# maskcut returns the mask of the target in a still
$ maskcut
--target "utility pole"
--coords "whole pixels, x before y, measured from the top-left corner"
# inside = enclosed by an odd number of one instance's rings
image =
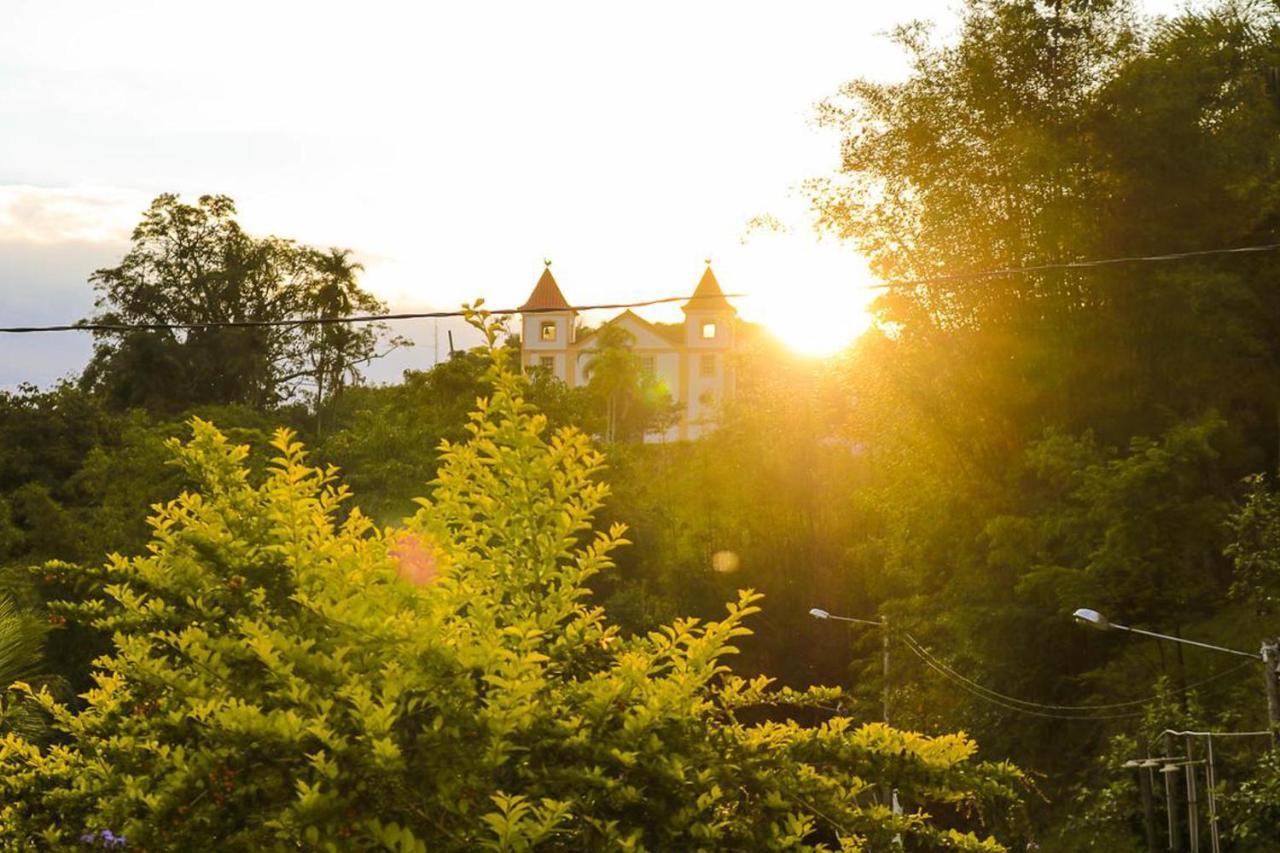
[[[1272,742],[1274,747],[1280,747],[1280,640],[1274,640],[1270,642],[1262,642],[1260,653],[1262,657],[1268,710],[1269,726],[1272,733]]]
[[[1177,765],[1169,764],[1162,768],[1162,774],[1165,778],[1165,794],[1169,833],[1169,851],[1183,851],[1183,847],[1181,834],[1180,801],[1176,793],[1176,782],[1174,778],[1179,771]],[[1174,755],[1174,739],[1171,732],[1165,732],[1164,737],[1164,749],[1165,755],[1170,756]]]
[[[1215,793],[1216,779],[1212,734],[1206,734],[1207,760],[1205,771],[1206,790],[1208,801],[1209,821],[1211,833],[1211,847],[1212,853],[1221,853],[1221,840],[1217,814]]]
[[[809,615],[817,619],[826,620],[833,620],[847,623],[868,625],[879,627],[882,632],[882,720],[887,726],[890,721],[890,708],[889,687],[890,665],[889,621],[886,615],[877,620],[865,619],[835,615],[821,608],[810,608]]]
[[[882,682],[882,718],[885,725],[890,725],[890,700],[889,695],[890,659],[889,618],[883,615],[880,620],[882,635],[883,661]]]
[[[1200,853],[1198,798],[1197,782],[1192,739],[1188,736],[1185,740],[1187,759],[1185,780],[1187,803],[1188,840],[1191,853]]]
[[[1152,768],[1143,766],[1140,761],[1137,771],[1143,812],[1143,817],[1146,846],[1148,853],[1158,853],[1155,820],[1154,798],[1152,788]]]
[[[1262,660],[1263,664],[1268,715],[1274,747],[1280,748],[1280,638],[1262,642],[1260,652],[1249,652],[1163,634],[1112,622],[1099,612],[1086,608],[1076,609],[1073,615],[1076,620],[1091,627],[1105,631],[1113,629],[1173,642],[1182,645],[1189,645],[1214,651]]]

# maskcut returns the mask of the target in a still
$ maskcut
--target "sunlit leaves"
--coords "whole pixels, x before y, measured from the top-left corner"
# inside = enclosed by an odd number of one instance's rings
[[[727,666],[761,596],[743,591],[719,620],[682,619],[645,635],[625,638],[590,601],[585,581],[610,568],[626,528],[593,529],[593,517],[608,495],[601,455],[579,431],[556,431],[522,398],[522,384],[495,350],[487,378],[492,388],[468,426],[470,440],[446,444],[432,491],[403,529],[380,530],[353,509],[335,471],[311,466],[294,435],[281,430],[272,441],[275,458],[260,478],[247,473],[246,451],[197,419],[189,441],[171,448],[197,487],[156,509],[150,548],[87,572],[96,593],[85,603],[59,603],[57,612],[113,633],[113,652],[102,659],[82,710],[26,687],[14,694],[43,709],[59,738],[46,749],[9,734],[0,744],[0,841],[41,836],[62,845],[85,829],[107,826],[148,847],[305,845],[316,849],[461,850],[878,847],[900,834],[911,846],[985,850],[996,845],[934,826],[927,810],[941,805],[971,827],[987,808],[1008,809],[1017,799],[1018,772],[972,762],[974,745],[962,735],[937,739],[856,722],[840,714],[841,691],[775,689],[767,680],[734,677]],[[406,537],[430,555],[430,576],[405,571]],[[785,718],[795,707],[827,713],[827,722],[808,728]],[[894,816],[883,801],[889,787],[900,791],[909,813]]]

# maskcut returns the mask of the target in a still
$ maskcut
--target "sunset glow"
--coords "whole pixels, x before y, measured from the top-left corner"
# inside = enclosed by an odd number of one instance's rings
[[[816,243],[808,232],[801,235],[791,234],[768,235],[748,241],[744,257],[750,268],[741,290],[746,294],[740,301],[742,318],[763,325],[788,348],[805,355],[829,356],[845,348],[871,325],[869,308],[876,292],[866,288],[872,280],[863,260],[848,247],[829,241]],[[722,277],[723,281],[738,285],[737,280]]]

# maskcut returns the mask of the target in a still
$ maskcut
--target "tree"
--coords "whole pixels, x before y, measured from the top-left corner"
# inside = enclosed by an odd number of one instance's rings
[[[469,413],[488,388],[485,377],[491,363],[487,348],[476,351],[459,351],[429,369],[405,371],[400,384],[352,389],[329,408],[329,430],[316,450],[318,457],[343,469],[346,482],[361,496],[362,510],[380,523],[395,523],[412,513],[423,484],[434,478],[440,458],[442,441],[457,442],[465,439]],[[587,429],[593,421],[583,389],[572,389],[546,372],[535,370],[525,375],[524,397],[537,405],[553,428],[572,424]],[[518,358],[518,347],[511,355]]]
[[[48,626],[41,626],[31,614],[20,611],[9,597],[0,594],[0,733],[10,731],[19,733],[26,738],[38,738],[44,730],[39,717],[27,703],[9,701],[14,697],[5,695],[12,684],[21,680],[35,679],[41,655],[41,646]]]
[[[86,322],[110,326],[144,326],[138,329],[108,328],[95,331],[97,349],[81,380],[119,407],[144,406],[171,412],[194,404],[243,404],[262,410],[306,392],[318,411],[347,384],[360,381],[360,367],[375,356],[383,326],[346,324],[274,325],[290,320],[321,320],[358,313],[382,313],[386,306],[359,287],[355,277],[360,268],[343,249],[320,251],[277,237],[256,238],[244,232],[235,219],[235,204],[226,196],[202,196],[194,206],[183,203],[175,194],[157,196],[133,233],[133,247],[117,267],[98,270],[92,277],[101,311]],[[200,323],[265,323],[221,328]]]
[[[92,571],[99,594],[87,603],[58,605],[54,613],[113,632],[113,653],[103,658],[82,710],[61,705],[45,692],[18,687],[49,714],[60,741],[47,749],[12,733],[0,737],[0,841],[56,846],[108,832],[144,847],[196,846],[506,850],[729,848],[774,849],[885,849],[899,836],[905,849],[1002,850],[1000,842],[964,831],[983,822],[1004,827],[1022,777],[1012,767],[973,761],[974,744],[960,734],[933,738],[855,722],[837,712],[813,728],[771,717],[768,709],[795,706],[819,713],[840,700],[837,689],[781,690],[731,674],[726,664],[759,598],[744,591],[720,621],[681,620],[644,636],[624,638],[587,599],[586,580],[609,566],[625,528],[591,533],[591,519],[609,490],[598,478],[604,459],[576,429],[546,434],[546,419],[521,398],[522,381],[495,347],[487,376],[492,389],[472,416],[467,441],[447,445],[433,493],[405,528],[379,530],[356,510],[337,520],[348,494],[332,469],[314,469],[287,430],[275,436],[276,461],[260,484],[242,465],[248,451],[196,420],[191,441],[173,450],[198,487],[159,509],[149,550]],[[907,813],[895,816],[876,787],[897,788]],[[498,332],[479,317],[492,345]]]
[[[1138,624],[1159,625],[1165,630],[1176,628],[1182,620],[1206,615],[1221,606],[1231,566],[1222,557],[1225,527],[1232,505],[1228,482],[1214,471],[1220,466],[1227,425],[1218,417],[1208,417],[1201,422],[1174,426],[1157,440],[1136,436],[1124,456],[1097,447],[1091,436],[1077,438],[1053,434],[1029,449],[1030,467],[1046,485],[1043,511],[1033,522],[1034,534],[1028,537],[1015,517],[995,518],[988,530],[993,550],[1013,557],[1022,542],[1035,543],[1017,557],[1027,567],[1019,583],[1028,592],[1041,588],[1058,598],[1057,611],[1071,611],[1073,601],[1087,601]]]
[[[283,382],[300,381],[307,385],[317,416],[317,435],[322,433],[321,413],[335,402],[347,386],[360,383],[362,366],[386,353],[378,353],[379,337],[386,327],[378,324],[319,323],[300,327],[297,342],[297,372],[283,378]],[[327,252],[307,251],[308,261],[318,277],[312,286],[303,293],[301,309],[304,316],[326,319],[385,311],[385,305],[359,288],[357,275],[364,267],[351,261],[349,251],[333,248]],[[406,337],[398,336],[389,341],[391,348],[412,345]]]
[[[913,68],[901,82],[854,81],[824,105],[821,116],[841,133],[841,169],[811,186],[824,226],[857,245],[884,279],[905,280],[885,289],[876,307],[881,327],[859,343],[845,374],[850,407],[843,437],[864,448],[874,467],[849,509],[870,514],[864,539],[851,549],[850,580],[880,591],[879,608],[968,677],[1004,695],[1075,706],[1093,689],[1100,704],[1130,697],[1164,662],[1127,660],[1121,644],[1073,632],[1068,616],[1085,593],[1119,614],[1221,641],[1242,619],[1225,597],[1229,580],[1221,525],[1240,477],[1277,464],[1279,380],[1277,257],[1235,255],[998,274],[999,269],[1274,242],[1280,196],[1280,115],[1264,74],[1278,63],[1274,5],[1224,2],[1164,20],[1144,19],[1124,0],[972,0],[963,4],[959,32],[945,43],[914,24],[895,33]],[[915,725],[963,725],[989,747],[1045,774],[1047,796],[1059,804],[1088,779],[1083,757],[1124,723],[1052,721],[979,700],[909,658],[899,669],[901,716]],[[1256,712],[1223,702],[1223,727]],[[1062,826],[1062,810],[1051,805],[1041,821]]]
[[[584,365],[584,374],[588,379],[587,390],[603,404],[605,425],[604,440],[609,443],[640,440],[648,432],[666,430],[674,421],[677,412],[669,393],[654,376],[644,371],[640,359],[632,349],[634,338],[626,329],[614,324],[606,324],[594,333],[594,349]]]
[[[1277,300],[1275,258],[1188,260],[1175,265],[1141,264],[965,278],[964,273],[1065,261],[1246,245],[1271,240],[1280,203],[1277,180],[1280,115],[1268,96],[1260,70],[1275,64],[1275,9],[1259,4],[1227,4],[1160,23],[1139,20],[1129,2],[973,0],[963,6],[961,34],[953,44],[937,44],[918,26],[897,33],[915,72],[902,84],[854,81],[825,106],[822,117],[843,133],[843,169],[812,186],[826,226],[857,243],[885,279],[942,278],[892,289],[879,301],[880,315],[913,350],[936,355],[927,372],[943,400],[969,388],[963,403],[982,421],[981,444],[1032,441],[1049,423],[1076,432],[1093,427],[1105,442],[1120,443],[1216,408],[1233,421],[1235,413],[1275,443]],[[1239,376],[1240,391],[1223,388],[1223,375]]]
[[[1231,558],[1234,570],[1231,592],[1236,597],[1250,601],[1264,613],[1272,613],[1280,599],[1280,498],[1262,475],[1253,475],[1246,481],[1247,491],[1243,504],[1230,517],[1231,542],[1226,549],[1227,556]]]

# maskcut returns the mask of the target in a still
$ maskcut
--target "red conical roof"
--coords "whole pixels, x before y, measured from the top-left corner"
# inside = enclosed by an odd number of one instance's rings
[[[571,307],[563,295],[551,273],[548,263],[528,299],[518,310],[523,311],[542,311],[569,310]]]
[[[681,308],[686,311],[695,310],[730,311],[736,313],[736,309],[728,302],[708,262],[707,267],[690,300]]]

